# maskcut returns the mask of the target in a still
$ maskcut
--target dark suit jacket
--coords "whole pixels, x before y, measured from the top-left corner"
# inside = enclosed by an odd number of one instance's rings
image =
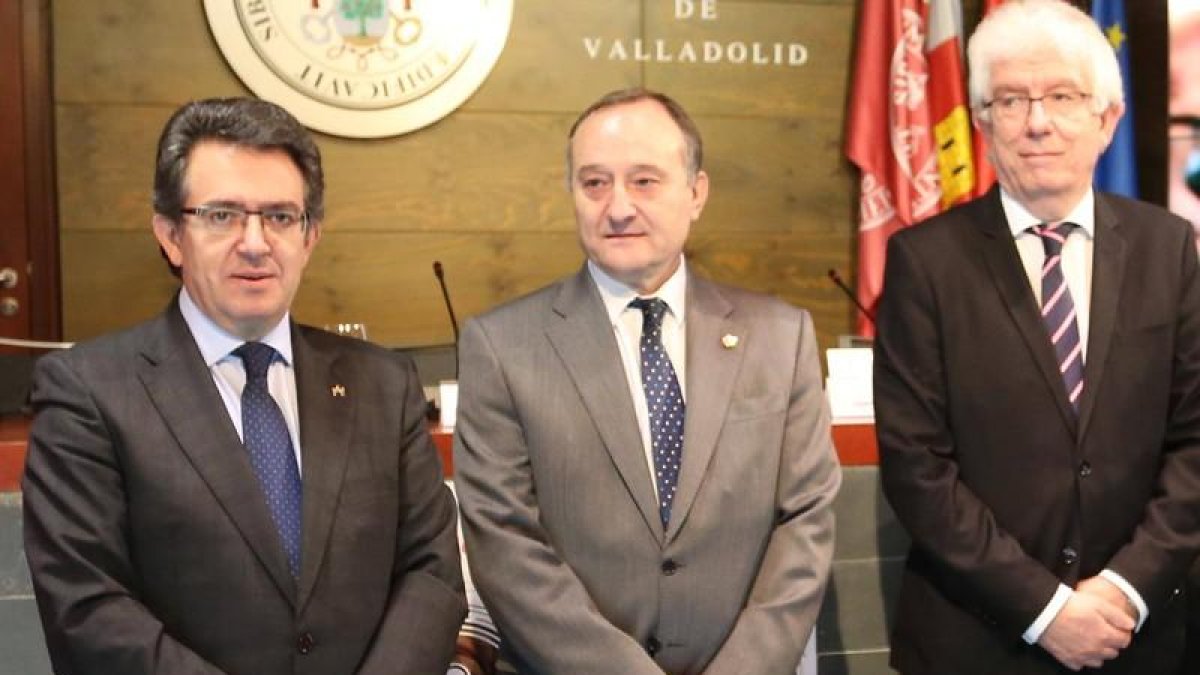
[[[296,325],[292,331],[302,450],[303,498],[302,573],[294,583],[255,475],[210,374],[175,304],[164,315],[127,331],[104,337],[39,360],[33,399],[37,414],[31,435],[24,485],[26,550],[52,661],[58,674],[222,673],[245,675],[444,672],[465,607],[456,542],[454,507],[425,427],[423,399],[412,362],[373,345]]]
[[[1200,282],[1193,234],[1186,222],[1154,206],[1097,194],[1090,329],[1079,421],[1070,408],[1047,334],[995,189],[989,195],[891,237],[875,349],[875,400],[884,492],[914,539],[897,603],[891,663],[906,674],[1052,673],[1060,668],[1041,647],[1026,645],[1020,636],[1046,606],[1060,581],[1070,585],[1110,567],[1133,585],[1149,605],[1150,617],[1127,651],[1103,671],[1140,674],[1172,673],[1182,650],[1182,603],[1178,597],[1186,570],[1200,547]]]
[[[520,672],[553,674],[618,673],[784,674],[794,671],[816,617],[829,573],[833,544],[832,501],[841,479],[831,440],[813,327],[808,314],[774,299],[689,277],[686,313],[686,413],[682,467],[668,527],[662,525],[627,380],[608,315],[586,269],[577,275],[472,320],[463,333],[459,409],[455,448],[456,479],[473,578],[503,636],[505,648]]]

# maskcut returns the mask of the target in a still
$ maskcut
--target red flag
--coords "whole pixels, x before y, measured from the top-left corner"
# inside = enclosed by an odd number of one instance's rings
[[[858,298],[862,305],[873,310],[881,290],[887,238],[894,232],[926,218],[943,209],[984,194],[994,181],[994,172],[986,160],[979,135],[973,132],[965,83],[961,0],[863,0],[847,137],[847,156],[861,169]],[[874,333],[871,319],[860,315],[858,333],[869,336]],[[988,10],[1003,0],[985,0]]]
[[[855,72],[848,118],[847,155],[861,170],[859,245],[858,299],[866,308],[874,308],[881,290],[887,238],[894,232],[936,213],[940,209],[941,191],[937,158],[931,127],[932,118],[927,93],[929,70],[924,48],[926,33],[926,6],[924,0],[863,0],[858,31]],[[869,317],[859,316],[859,333],[873,336],[874,328]]]

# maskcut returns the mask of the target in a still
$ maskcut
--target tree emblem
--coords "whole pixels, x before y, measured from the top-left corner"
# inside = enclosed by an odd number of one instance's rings
[[[327,57],[336,60],[345,56],[354,59],[358,72],[366,72],[370,65],[370,57],[377,55],[388,61],[396,61],[398,50],[416,43],[423,33],[421,20],[412,9],[412,0],[337,0],[336,6],[324,13],[320,12],[320,0],[312,0],[312,8],[318,12],[304,16],[302,25],[305,36],[313,44],[328,44],[337,36],[341,38],[340,43],[331,45],[327,51]]]

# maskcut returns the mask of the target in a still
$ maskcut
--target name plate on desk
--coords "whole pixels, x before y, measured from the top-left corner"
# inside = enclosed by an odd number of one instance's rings
[[[867,346],[855,348],[832,348],[827,350],[828,377],[826,379],[826,392],[829,402],[833,423],[871,423],[874,419],[872,374],[873,370],[873,350]]]

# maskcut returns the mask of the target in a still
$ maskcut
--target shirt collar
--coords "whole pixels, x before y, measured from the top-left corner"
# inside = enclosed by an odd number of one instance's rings
[[[685,258],[681,253],[679,266],[660,288],[649,296],[640,296],[636,290],[610,276],[591,260],[587,262],[588,271],[601,295],[611,324],[616,325],[622,313],[627,309],[630,302],[639,297],[659,297],[667,304],[669,312],[682,324],[684,315],[687,279]]]
[[[210,319],[193,301],[185,288],[181,288],[179,299],[179,309],[196,343],[207,366],[211,367],[229,356],[231,352],[246,341],[227,332]],[[292,364],[292,349],[289,313],[285,313],[281,321],[259,341],[267,344],[276,350],[281,356],[286,364]]]
[[[1011,232],[1014,238],[1026,233],[1031,227],[1040,225],[1044,222],[1036,217],[1001,187],[1000,193],[1003,210]],[[1083,197],[1061,222],[1072,222],[1090,238],[1094,238],[1095,230],[1095,193],[1090,186]]]

